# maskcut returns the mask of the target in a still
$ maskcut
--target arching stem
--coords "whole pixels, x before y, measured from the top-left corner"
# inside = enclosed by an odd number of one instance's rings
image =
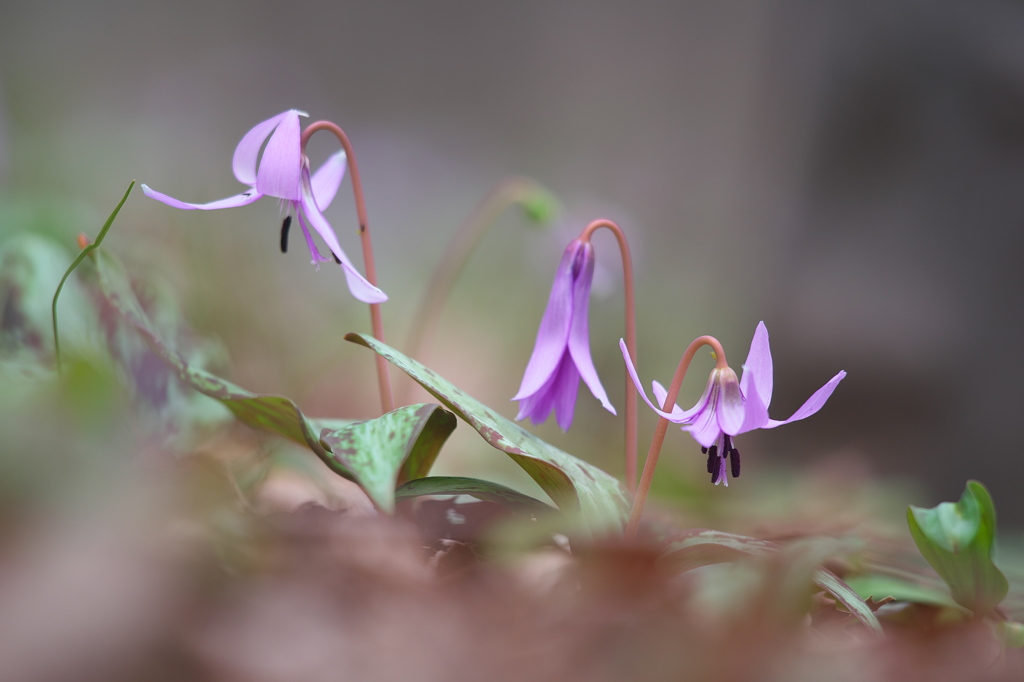
[[[436,330],[440,313],[454,286],[456,280],[484,235],[502,213],[511,206],[529,201],[545,190],[540,184],[530,178],[514,176],[502,180],[494,186],[468,216],[446,246],[440,261],[434,270],[411,326],[405,352],[410,357],[422,360],[421,353],[427,348]],[[410,388],[414,389],[415,385],[410,383]]]
[[[321,130],[326,130],[334,134],[345,151],[352,185],[359,226],[359,232],[362,244],[366,280],[373,285],[377,285],[376,269],[366,213],[363,191],[355,155],[348,137],[340,127],[330,121],[319,121],[311,124],[303,131],[301,138],[301,147],[304,153],[307,142],[314,133]],[[394,410],[394,402],[391,387],[388,362],[380,355],[375,356],[382,412],[386,413]],[[373,337],[385,342],[380,304],[369,304]]]
[[[609,220],[600,219],[590,223],[583,231],[578,239],[583,242],[589,242],[593,233],[600,228],[606,228],[615,235],[621,252],[624,282],[625,332],[626,345],[631,359],[635,367],[637,344],[633,265],[628,243],[622,230],[617,224]],[[637,395],[631,386],[631,380],[627,372],[625,380],[625,477],[627,489],[633,490],[636,486],[637,456]]]
[[[639,485],[636,490],[630,516],[625,533],[627,540],[636,536],[657,463],[670,420],[660,417],[655,429]],[[665,412],[671,412],[690,364],[697,351],[703,346],[710,346],[715,353],[717,370],[728,368],[725,353],[719,341],[711,336],[702,336],[692,341],[683,354],[668,390],[662,409]],[[627,378],[627,383],[632,381]]]

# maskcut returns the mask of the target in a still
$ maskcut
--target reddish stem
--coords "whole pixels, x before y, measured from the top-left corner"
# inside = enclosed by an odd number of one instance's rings
[[[303,132],[301,138],[301,147],[304,153],[307,142],[314,133],[320,130],[326,130],[334,134],[345,151],[352,185],[359,226],[359,232],[362,244],[366,279],[373,285],[377,286],[377,279],[371,239],[369,231],[361,180],[352,146],[345,132],[337,125],[328,121],[320,121],[310,124]],[[389,365],[383,357],[375,354],[376,366],[382,410],[386,414],[394,409],[394,405],[389,374]],[[384,343],[383,323],[379,304],[369,304],[373,337]]]
[[[630,250],[623,231],[617,224],[609,220],[600,219],[590,223],[583,231],[578,239],[585,243],[589,242],[592,234],[598,229],[607,228],[615,235],[621,252],[624,282],[625,314],[625,341],[631,359],[636,365],[636,323],[633,268]],[[625,382],[625,476],[627,488],[631,490],[636,487],[637,453],[637,394],[631,387],[631,380],[627,372]]]
[[[660,417],[655,429],[639,485],[637,488],[629,520],[625,532],[625,537],[630,540],[636,535],[662,446],[670,420]],[[725,354],[719,341],[714,337],[705,335],[697,338],[689,345],[682,356],[661,409],[670,413],[675,404],[683,381],[690,364],[697,351],[704,345],[710,346],[716,355],[716,369],[724,369],[728,367]]]
[[[422,354],[429,350],[429,342],[434,333],[445,301],[451,292],[456,281],[482,237],[504,211],[511,206],[527,201],[543,189],[531,178],[512,176],[501,181],[493,187],[462,224],[443,251],[442,259],[435,268],[411,327],[405,351],[409,357],[424,361]]]

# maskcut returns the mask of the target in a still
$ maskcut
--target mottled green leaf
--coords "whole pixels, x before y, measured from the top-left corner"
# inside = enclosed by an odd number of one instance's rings
[[[414,379],[449,409],[475,429],[490,445],[506,453],[529,474],[564,512],[579,513],[590,533],[601,533],[621,528],[628,510],[627,496],[618,481],[605,472],[554,447],[505,418],[454,386],[431,370],[368,335],[348,334],[345,339],[372,349]]]
[[[73,257],[69,249],[55,240],[31,233],[7,234],[0,245],[0,359],[28,362],[50,366],[54,353],[51,319],[53,292]],[[69,286],[60,305],[60,313],[67,337],[76,353],[91,352],[102,347],[101,336],[87,297],[79,286]]]
[[[667,544],[666,559],[678,563],[685,570],[711,564],[735,561],[739,555],[764,556],[778,552],[782,546],[778,544],[759,539],[713,530],[695,529]],[[823,568],[818,568],[813,575],[813,581],[817,586],[830,593],[867,627],[878,635],[883,632],[876,616],[856,592],[833,573]]]
[[[91,254],[101,295],[121,321],[133,328],[179,379],[198,391],[221,402],[240,420],[256,428],[271,431],[300,444],[307,446],[330,466],[347,478],[354,478],[354,474],[332,459],[320,443],[319,432],[326,425],[307,418],[293,401],[283,396],[251,393],[202,369],[190,365],[180,352],[169,346],[161,337],[136,296],[126,272],[118,260],[103,248],[97,248]],[[337,420],[331,420],[330,427],[338,426]]]
[[[411,480],[399,487],[395,494],[399,500],[426,495],[469,495],[480,500],[498,503],[516,512],[528,515],[536,515],[557,511],[545,503],[503,485],[474,478],[438,476]]]
[[[984,615],[996,608],[1008,592],[1008,581],[991,559],[996,529],[996,521],[994,505],[988,491],[978,481],[969,481],[959,502],[944,502],[933,508],[908,507],[907,518],[911,534],[921,554],[947,584],[954,600],[978,616]]]
[[[422,404],[402,407],[375,419],[348,424],[339,429],[323,429],[319,439],[328,451],[328,464],[340,472],[349,472],[380,510],[390,513],[394,508],[396,486],[411,476],[418,477],[428,472],[443,444],[456,426],[455,417],[437,405]]]

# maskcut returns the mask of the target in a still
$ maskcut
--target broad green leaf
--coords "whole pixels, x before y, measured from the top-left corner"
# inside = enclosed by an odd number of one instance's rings
[[[372,349],[414,379],[450,410],[470,425],[492,446],[506,453],[534,479],[563,512],[579,513],[590,533],[595,534],[621,528],[628,511],[627,495],[617,480],[605,472],[554,447],[505,418],[454,386],[431,370],[368,335],[348,334],[345,339]]]
[[[920,552],[947,584],[954,600],[980,617],[996,608],[1009,591],[1007,579],[991,560],[996,529],[995,508],[988,491],[978,481],[969,481],[960,500],[956,503],[946,502],[929,509],[909,506],[907,516],[909,529]]]
[[[778,544],[758,539],[714,530],[694,529],[668,544],[665,556],[667,560],[681,563],[684,571],[706,565],[734,561],[740,555],[763,556],[778,552],[782,546]],[[830,593],[867,627],[878,635],[882,634],[882,628],[877,618],[868,606],[852,588],[827,569],[819,568],[813,574],[813,581],[817,586]]]
[[[455,417],[437,405],[422,404],[402,407],[375,419],[348,424],[339,429],[323,429],[319,440],[328,450],[328,464],[341,473],[349,472],[380,510],[389,513],[393,511],[395,502],[395,487],[411,476],[421,476],[428,472],[443,444],[456,426]]]
[[[556,511],[545,503],[503,485],[474,478],[438,476],[411,480],[399,487],[395,494],[397,499],[401,500],[426,495],[469,495],[480,500],[494,502],[505,506],[514,511],[528,515],[536,515]]]
[[[340,469],[341,465],[324,449],[319,440],[319,431],[327,425],[307,418],[293,401],[283,396],[251,393],[202,369],[190,365],[180,352],[170,347],[157,332],[152,321],[140,304],[125,270],[118,260],[104,249],[98,248],[91,252],[100,293],[119,319],[134,329],[165,364],[172,369],[179,379],[196,390],[222,403],[240,420],[253,427],[274,432],[309,448],[335,470],[349,478],[355,478],[352,472]],[[330,427],[339,427],[337,420],[331,420]]]

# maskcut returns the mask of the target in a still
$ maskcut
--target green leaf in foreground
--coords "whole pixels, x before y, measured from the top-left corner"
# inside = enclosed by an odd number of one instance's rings
[[[991,559],[996,530],[995,506],[986,488],[976,481],[969,481],[959,502],[944,502],[933,508],[908,507],[907,518],[911,534],[921,554],[947,584],[954,600],[978,616],[983,616],[996,608],[1008,592],[1008,581]]]
[[[557,511],[543,502],[500,484],[473,478],[437,476],[411,480],[399,487],[395,494],[398,500],[408,499],[425,495],[469,495],[480,500],[498,503],[516,512],[531,516]]]
[[[628,511],[628,504],[625,492],[617,480],[605,472],[554,447],[508,420],[457,388],[428,368],[368,335],[348,334],[345,339],[368,347],[408,374],[449,409],[475,429],[490,445],[506,453],[534,479],[563,512],[579,513],[589,532],[599,533],[620,529]]]
[[[706,565],[735,561],[739,555],[764,556],[778,552],[782,548],[779,544],[744,536],[712,530],[693,529],[667,545],[666,560],[678,563],[684,571]],[[874,633],[881,635],[882,629],[878,619],[861,597],[848,585],[832,572],[822,567],[813,572],[813,583],[829,593]]]
[[[330,466],[339,470],[351,472],[354,478],[380,510],[390,513],[394,508],[396,486],[405,479],[424,475],[429,471],[443,444],[456,426],[455,417],[437,405],[423,404],[402,407],[375,419],[349,424],[339,429],[323,429],[319,440],[329,449]]]

